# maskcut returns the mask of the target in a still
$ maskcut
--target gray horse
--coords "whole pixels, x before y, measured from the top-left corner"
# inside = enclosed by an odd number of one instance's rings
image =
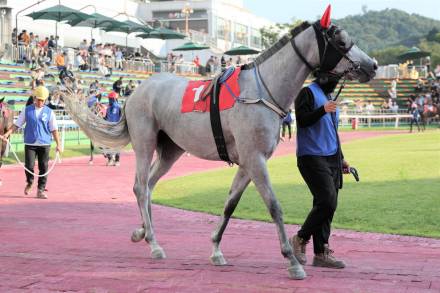
[[[243,68],[239,76],[240,98],[233,108],[221,112],[222,127],[230,160],[239,167],[234,179],[218,226],[212,234],[213,252],[210,258],[214,265],[225,265],[226,261],[220,249],[220,243],[227,224],[245,189],[252,179],[276,226],[281,248],[281,253],[289,262],[288,270],[291,279],[303,279],[306,275],[302,267],[294,256],[285,231],[281,208],[276,198],[270,181],[266,163],[273,153],[279,142],[279,131],[284,113],[289,109],[307,77],[314,70],[323,70],[333,62],[327,73],[343,76],[351,80],[357,79],[364,83],[374,77],[377,66],[375,62],[355,45],[351,41],[347,33],[333,25],[327,28],[323,27],[318,22],[313,25],[303,23],[263,53],[252,63]],[[132,241],[136,242],[144,239],[150,245],[152,257],[157,259],[166,258],[164,251],[159,245],[153,230],[151,206],[152,191],[158,181],[172,166],[185,151],[195,156],[208,160],[220,160],[211,130],[209,113],[180,113],[182,98],[189,79],[171,74],[164,73],[155,75],[142,83],[126,102],[124,115],[119,123],[109,123],[98,118],[73,96],[67,97],[67,106],[75,120],[89,137],[97,144],[108,148],[119,149],[131,142],[136,156],[136,176],[133,190],[136,196],[142,219],[142,227],[135,230],[132,235]],[[156,150],[157,156],[152,164],[153,155]]]

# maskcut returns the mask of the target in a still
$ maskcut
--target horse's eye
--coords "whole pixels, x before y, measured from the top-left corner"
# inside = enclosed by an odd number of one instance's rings
[[[341,41],[339,43],[340,46],[345,48],[346,44],[345,42]]]

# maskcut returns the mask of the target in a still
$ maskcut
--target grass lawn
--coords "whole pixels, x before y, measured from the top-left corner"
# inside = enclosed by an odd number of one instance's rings
[[[345,175],[344,189],[340,192],[338,209],[333,222],[333,227],[365,231],[433,237],[440,238],[440,131],[430,131],[426,133],[394,135],[361,140],[344,144],[343,149],[346,159],[359,170],[361,181],[357,184],[351,176]],[[160,182],[154,192],[153,199],[154,203],[190,210],[207,212],[213,214],[221,214],[236,167],[203,173]],[[296,167],[296,159],[292,151],[292,156],[274,158],[268,162],[273,186],[283,209],[285,223],[302,224],[311,206],[312,198]],[[270,217],[259,195],[251,183],[244,194],[233,216],[240,218],[270,221]]]

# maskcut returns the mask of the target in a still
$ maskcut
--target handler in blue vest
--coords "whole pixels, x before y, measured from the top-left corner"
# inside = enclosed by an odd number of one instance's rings
[[[121,108],[117,100],[118,96],[119,96],[116,92],[112,91],[109,95],[108,97],[109,101],[109,105],[106,112],[106,116],[105,119],[110,122],[119,122],[119,121],[121,117]],[[112,154],[106,154],[108,161],[107,165],[112,166],[119,166],[120,162],[120,154],[119,152]]]
[[[45,102],[49,95],[47,88],[43,86],[39,86],[33,91],[34,103],[26,107],[20,114],[13,126],[5,133],[4,138],[7,138],[13,132],[25,125],[24,132],[25,156],[25,167],[29,170],[33,171],[36,157],[38,158],[38,162],[39,174],[45,174],[48,170],[48,165],[50,148],[52,137],[55,139],[57,152],[61,152],[61,146],[57,129],[57,123],[55,115],[49,107],[45,106]],[[38,185],[37,198],[44,199],[48,198],[45,191],[47,180],[47,176],[38,178]],[[34,175],[25,170],[26,180],[27,184],[23,192],[28,195],[32,187],[34,179]]]
[[[342,187],[342,173],[348,173],[348,163],[343,160],[337,129],[339,111],[337,103],[332,100],[330,95],[338,84],[339,78],[335,77],[316,78],[317,79],[307,87],[302,88],[295,102],[295,108],[297,127],[297,165],[301,174],[313,196],[313,206],[300,230],[291,240],[295,255],[300,263],[306,264],[306,245],[313,236],[314,255],[313,265],[322,267],[339,268],[344,268],[346,263],[335,258],[329,248],[330,227],[337,205],[338,190]]]

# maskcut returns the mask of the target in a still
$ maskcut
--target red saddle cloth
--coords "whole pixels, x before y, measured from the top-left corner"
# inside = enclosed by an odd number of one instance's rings
[[[198,81],[189,81],[184,94],[182,101],[181,113],[196,112],[210,112],[210,101],[211,97],[210,94],[207,98],[203,99],[202,98],[211,81],[209,80],[202,80]],[[230,90],[229,91],[225,84],[222,84],[221,86],[219,98],[219,105],[220,111],[228,109],[233,107],[235,103],[235,98],[230,92],[231,91],[238,98],[240,94],[240,90],[239,86],[238,79],[241,69],[238,67],[226,82]],[[199,98],[197,102],[194,101],[197,97]]]

